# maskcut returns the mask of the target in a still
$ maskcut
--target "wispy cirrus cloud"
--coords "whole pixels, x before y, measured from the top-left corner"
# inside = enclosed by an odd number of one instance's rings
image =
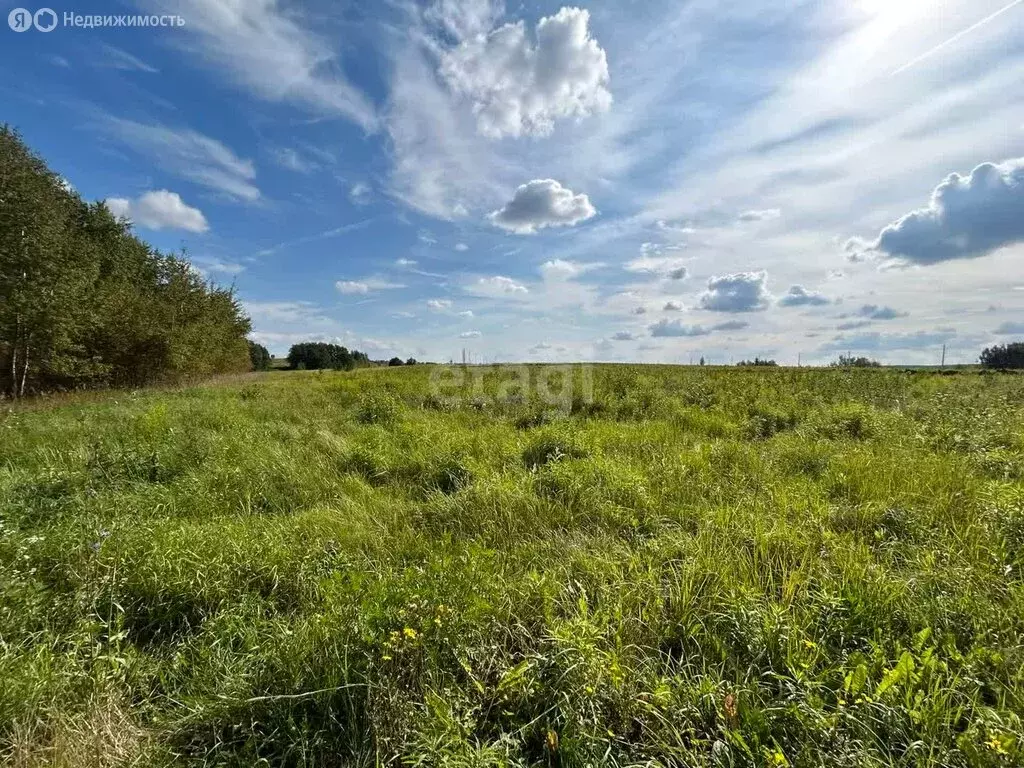
[[[158,124],[149,124],[108,116],[101,123],[101,129],[125,144],[148,161],[170,173],[239,201],[253,202],[261,198],[260,190],[255,184],[256,170],[252,161],[238,157],[232,150],[220,141],[188,128],[173,128]]]
[[[375,106],[369,98],[344,75],[335,46],[327,37],[312,31],[312,22],[303,22],[295,8],[286,9],[276,0],[135,0],[143,10],[178,14],[187,21],[174,39],[175,44],[209,69],[248,89],[258,97],[271,101],[292,103],[318,113],[339,115],[352,121],[367,131],[374,131],[379,124]]]

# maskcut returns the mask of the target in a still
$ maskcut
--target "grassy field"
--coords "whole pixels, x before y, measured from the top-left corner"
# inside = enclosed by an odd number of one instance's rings
[[[650,766],[1021,766],[1024,750],[1024,378],[1000,375],[821,370],[760,370],[603,366],[575,378],[575,395],[554,407],[509,389],[504,373],[474,368],[458,393],[439,384],[440,369],[421,367],[334,373],[272,373],[183,390],[113,394],[0,412],[0,761],[11,765]]]

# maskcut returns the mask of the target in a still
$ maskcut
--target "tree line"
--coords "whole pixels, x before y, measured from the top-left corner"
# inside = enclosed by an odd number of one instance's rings
[[[86,203],[7,125],[0,125],[0,394],[15,398],[38,392],[100,387],[137,386],[251,369],[247,338],[251,326],[232,290],[207,283],[184,258],[161,253],[134,235],[128,222],[115,218],[102,202]]]

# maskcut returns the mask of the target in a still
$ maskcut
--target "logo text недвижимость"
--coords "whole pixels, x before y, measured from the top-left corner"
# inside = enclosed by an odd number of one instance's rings
[[[73,12],[64,12],[60,14],[50,8],[41,8],[33,12],[24,8],[15,8],[8,13],[8,25],[14,32],[23,32],[33,29],[42,32],[50,32],[59,26],[85,29],[96,28],[125,27],[123,28],[180,27],[185,25],[185,19],[178,15],[149,15],[77,14]]]

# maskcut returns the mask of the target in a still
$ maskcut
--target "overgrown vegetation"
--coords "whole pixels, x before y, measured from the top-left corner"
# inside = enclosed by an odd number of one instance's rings
[[[838,359],[830,363],[830,367],[837,368],[877,368],[881,367],[881,363],[866,357],[861,357],[850,355],[840,355]]]
[[[6,126],[0,124],[0,396],[15,397],[44,391],[115,386],[134,386],[249,370],[246,336],[250,327],[231,290],[208,285],[185,260],[159,253],[133,235],[127,222],[116,220],[102,203],[86,203]]]
[[[1024,342],[1015,342],[1009,344],[993,346],[984,350],[979,358],[983,367],[991,369],[1024,369]]]
[[[0,417],[0,757],[12,765],[221,765],[1018,766],[1024,762],[1024,394],[1018,376],[833,370],[598,367],[589,398],[582,375],[558,407],[529,395],[539,386],[511,388],[498,370],[471,368],[440,392],[438,368],[402,367],[254,376],[238,383],[8,409]]]

